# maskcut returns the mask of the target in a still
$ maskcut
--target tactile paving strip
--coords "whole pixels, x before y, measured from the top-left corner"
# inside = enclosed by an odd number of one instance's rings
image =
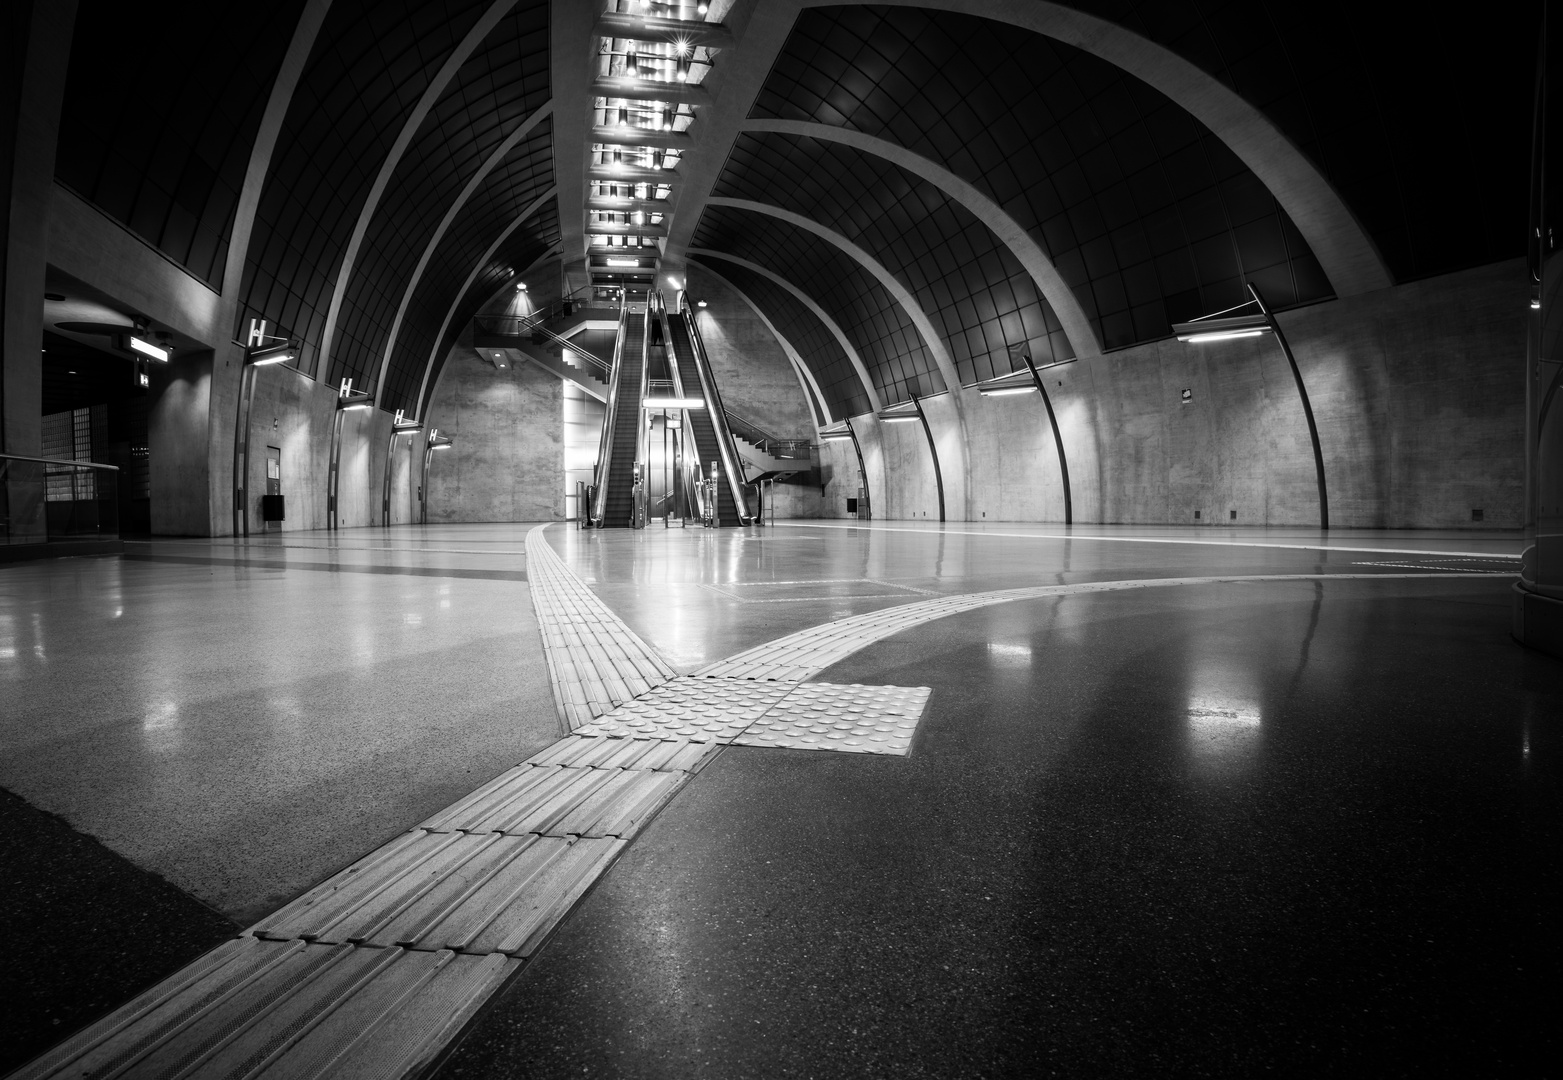
[[[554,836],[630,836],[687,778],[688,773],[669,771],[574,768],[529,765],[513,769],[489,785],[430,818],[419,827],[432,831],[531,833]]]
[[[578,734],[623,737],[654,737],[686,739],[693,742],[724,742],[733,739],[791,690],[789,684],[685,677],[674,680],[578,729]]]
[[[557,705],[571,731],[674,677],[676,673],[565,566],[542,535],[546,525],[529,531],[526,542],[528,579]]]
[[[931,688],[807,683],[798,685],[732,743],[738,745],[899,755],[906,755],[931,693]]]
[[[419,830],[351,866],[252,928],[253,935],[274,940],[302,939],[307,941],[530,956],[552,927],[618,854],[626,841],[614,838],[575,840],[533,835],[434,833]]]
[[[425,1066],[473,1012],[522,962],[503,955],[463,956],[450,951],[418,951],[239,938],[218,948],[13,1074],[28,1080],[49,1076],[181,1076],[242,1077],[263,1074],[293,1078],[402,1076]]]

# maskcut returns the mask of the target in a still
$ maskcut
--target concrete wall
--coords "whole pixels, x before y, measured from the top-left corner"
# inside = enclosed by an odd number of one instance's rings
[[[1280,317],[1307,386],[1320,429],[1333,527],[1426,528],[1517,528],[1523,519],[1523,444],[1524,266],[1517,260],[1284,313]],[[1289,367],[1273,338],[1263,337],[1202,346],[1159,341],[1043,372],[1063,432],[1072,484],[1075,522],[1160,523],[1219,523],[1257,524],[1314,525],[1319,511],[1308,432]],[[1057,458],[1041,401],[1036,395],[989,398],[962,390],[969,433],[971,517],[976,520],[1063,520],[1063,501]],[[937,510],[927,444],[918,424],[887,425],[857,417],[877,518],[936,518]],[[944,448],[957,431],[948,397],[925,400],[945,464],[948,517],[959,519]],[[841,476],[856,471],[849,442],[828,445],[826,460]],[[829,500],[825,513],[842,513],[845,497]],[[1192,390],[1192,403],[1181,404],[1182,390]]]
[[[448,357],[430,405],[428,422],[456,440],[452,449],[435,452],[428,483],[428,522],[531,521],[561,519],[565,516],[564,489],[563,393],[560,379],[529,364],[510,364],[501,369],[481,357],[470,346],[458,344]]]

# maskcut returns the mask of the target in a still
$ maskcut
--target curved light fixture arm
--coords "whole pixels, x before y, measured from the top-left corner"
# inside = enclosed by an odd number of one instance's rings
[[[1246,287],[1264,316],[1282,349],[1291,369],[1307,423],[1315,466],[1321,531],[1330,529],[1325,472],[1319,436],[1309,397],[1298,366],[1283,331],[1255,285],[1251,282],[1246,282]]]
[[[1060,429],[1045,385],[1028,351],[1024,358],[1033,380],[1041,396],[1054,438],[1061,476],[1064,504],[1065,525],[1072,525],[1072,500],[1071,487],[1065,450]]]

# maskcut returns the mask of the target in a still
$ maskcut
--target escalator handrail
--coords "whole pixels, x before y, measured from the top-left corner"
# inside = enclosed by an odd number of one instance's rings
[[[694,317],[694,310],[685,291],[678,291],[678,308],[691,342],[693,357],[717,443],[717,449],[741,525],[748,525],[752,522],[744,492],[744,477],[738,466],[738,456],[733,437],[726,421],[726,414]]]
[[[651,305],[651,298],[648,292],[644,313],[641,337],[641,363],[639,393],[636,402],[636,423],[635,462],[641,466],[641,479],[649,491],[648,475],[649,459],[649,433],[644,412],[644,403],[648,393]]]
[[[598,463],[594,477],[595,483],[594,496],[590,512],[590,519],[595,527],[601,528],[606,515],[608,479],[611,462],[613,436],[620,395],[620,378],[622,371],[622,355],[627,328],[629,311],[627,294],[621,293],[621,303],[602,431],[599,442]]]

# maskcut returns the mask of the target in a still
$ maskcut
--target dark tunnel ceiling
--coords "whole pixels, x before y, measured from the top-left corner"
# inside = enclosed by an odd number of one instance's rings
[[[217,5],[193,0],[80,0],[62,111],[56,178],[211,287],[238,298],[238,322],[257,316],[305,340],[301,369],[319,379],[370,381],[385,367],[378,405],[417,412],[434,355],[507,275],[560,243],[559,202],[539,199],[556,182],[553,153],[559,118],[539,123],[499,161],[496,148],[550,96],[549,0],[332,0],[299,78],[269,163],[241,281],[223,280],[239,197],[266,103],[306,4]],[[1217,137],[1133,75],[1052,39],[961,13],[852,5],[804,9],[750,114],[856,129],[923,154],[993,197],[1050,255],[1106,348],[1164,336],[1169,322],[1237,302],[1243,278],[1258,280],[1277,307],[1326,299],[1333,290],[1288,215]],[[1170,49],[1259,108],[1324,173],[1400,282],[1522,255],[1537,1],[1455,21],[1384,5],[1082,0],[1076,6]],[[1069,353],[1056,315],[987,229],[930,185],[864,152],[821,140],[754,133],[701,151],[728,161],[715,192],[802,213],[868,250],[916,297],[949,346],[962,383],[1002,372],[1018,339],[1041,360]],[[682,207],[700,221],[694,244],[758,262],[807,291],[842,326],[887,402],[944,388],[927,344],[889,293],[858,266],[797,226],[733,208]],[[868,404],[835,337],[781,286],[732,262],[708,259],[794,340],[835,413],[861,412]],[[401,139],[407,148],[368,224],[344,292],[328,365],[318,358],[345,251],[389,150]],[[159,78],[126,78],[126,42],[155,42]],[[415,130],[408,123],[421,96],[449,63],[454,71]],[[450,63],[471,29],[486,26],[459,64]]]

